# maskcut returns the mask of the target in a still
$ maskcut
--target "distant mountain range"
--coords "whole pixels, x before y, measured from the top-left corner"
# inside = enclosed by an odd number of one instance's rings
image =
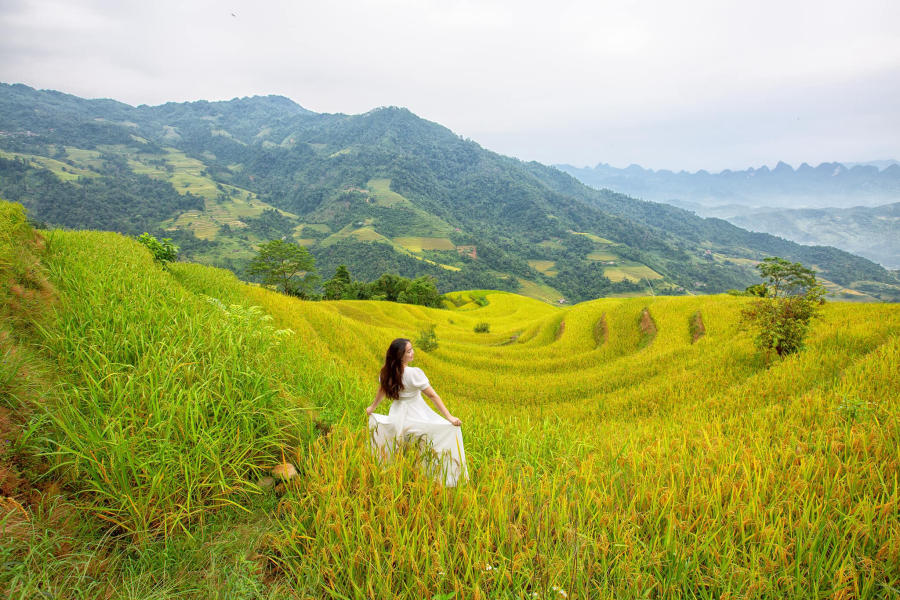
[[[259,243],[276,238],[292,239],[310,249],[325,279],[343,262],[356,278],[371,279],[389,270],[406,276],[435,275],[441,289],[499,288],[519,291],[543,299],[576,301],[610,295],[711,293],[758,282],[753,263],[774,254],[815,266],[834,292],[846,298],[900,299],[900,282],[894,274],[865,259],[834,248],[802,246],[767,234],[752,233],[718,219],[708,219],[669,205],[638,200],[612,191],[596,190],[555,168],[501,156],[399,107],[380,108],[360,115],[314,113],[283,97],[273,96],[134,107],[111,100],[87,100],[54,91],[41,91],[19,84],[0,84],[0,197],[24,203],[33,218],[48,225],[113,230],[134,235],[145,231],[174,238],[187,258],[242,271]]]
[[[602,163],[593,168],[578,168],[567,165],[557,165],[561,169],[596,189],[609,189],[643,199],[664,202],[692,211],[701,216],[723,218],[746,229],[769,233],[804,244],[831,245],[867,257],[893,269],[900,269],[900,217],[896,208],[900,197],[900,162],[893,160],[851,164],[825,163],[813,167],[805,163],[796,169],[780,161],[773,170],[765,167],[740,171],[724,171],[714,174],[702,170],[694,173],[644,169],[634,164],[622,170]]]
[[[900,201],[900,165],[895,161],[878,161],[887,168],[880,168],[872,164],[857,164],[851,167],[836,162],[822,163],[815,167],[803,163],[796,169],[783,162],[778,162],[773,170],[765,166],[738,171],[725,170],[715,174],[702,170],[695,172],[644,169],[636,164],[623,169],[600,164],[592,168],[579,168],[568,165],[556,166],[594,188],[608,188],[637,198],[659,202],[679,201],[706,207],[721,207],[731,205],[742,207],[819,208],[828,207],[847,208],[855,206],[875,206]]]
[[[874,207],[806,209],[762,209],[733,216],[727,220],[737,225],[755,231],[763,231],[804,244],[821,244],[835,246],[870,259],[892,269],[900,269],[900,202]]]

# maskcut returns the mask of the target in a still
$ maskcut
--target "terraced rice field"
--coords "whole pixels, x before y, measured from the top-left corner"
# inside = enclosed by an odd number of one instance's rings
[[[616,255],[609,252],[595,251],[588,254],[587,257],[588,260],[599,261],[613,261],[619,259]]]
[[[521,295],[555,305],[563,296],[559,291],[545,284],[539,284],[535,282],[521,278],[517,278],[521,286],[520,289]]]
[[[72,181],[76,180],[80,177],[94,177],[99,174],[89,169],[80,168],[48,157],[4,151],[0,151],[0,158],[10,159],[14,159],[18,158],[34,164],[41,168],[47,169],[54,173],[58,178],[64,181]]]
[[[596,243],[601,244],[605,244],[610,245],[614,243],[613,241],[603,238],[591,233],[586,232],[582,232],[570,231],[569,233],[576,235],[581,235],[586,237]]]
[[[556,265],[556,261],[546,260],[529,260],[528,263],[534,269],[543,274],[550,276],[555,276],[559,272],[555,269]]]
[[[407,249],[414,252],[421,252],[424,250],[455,250],[456,247],[449,238],[429,237],[400,237],[394,238],[394,242]]]
[[[361,392],[356,406],[346,406],[345,425],[294,457],[305,476],[283,499],[280,522],[267,553],[283,571],[332,597],[427,597],[453,593],[465,598],[524,597],[559,598],[723,597],[727,598],[890,597],[900,578],[900,454],[900,306],[829,303],[804,352],[768,366],[757,354],[736,319],[745,299],[722,296],[597,300],[562,309],[504,292],[463,293],[451,311],[376,302],[300,303],[256,288],[242,293],[297,333],[305,346],[338,366]],[[427,325],[434,325],[441,346],[433,352],[418,351],[416,361],[463,425],[471,478],[469,485],[445,491],[419,473],[412,459],[381,468],[367,453],[363,409],[375,391],[374,378],[388,342],[398,336],[413,338]],[[489,322],[490,334],[473,333],[475,323]],[[484,293],[488,306],[470,301]],[[700,315],[703,335],[692,325]]]
[[[411,205],[411,203],[403,196],[391,190],[390,187],[391,180],[386,178],[376,178],[368,181],[366,185],[367,189],[371,191],[375,197],[376,205],[388,207],[395,206]]]
[[[62,300],[26,348],[46,375],[60,374],[44,388],[34,380],[35,420],[26,432],[56,477],[67,503],[62,514],[46,503],[24,506],[4,499],[2,582],[21,597],[57,597],[484,598],[892,598],[900,582],[900,305],[827,303],[802,352],[770,363],[757,354],[737,318],[748,298],[722,296],[604,299],[561,308],[517,295],[492,291],[456,292],[446,310],[372,301],[305,302],[240,282],[229,272],[184,262],[161,268],[139,244],[112,233],[54,232],[46,269]],[[383,466],[369,452],[364,408],[372,401],[384,350],[394,337],[412,338],[432,325],[440,345],[415,357],[452,413],[462,419],[470,481],[448,490],[426,476],[413,449]],[[0,244],[7,265],[31,234],[21,211],[11,208]],[[260,474],[287,458],[300,474],[276,493],[256,486]],[[8,333],[3,335],[2,385],[21,391]],[[90,540],[54,531],[53,513],[82,524]],[[6,297],[25,299],[25,288],[9,286]],[[231,554],[216,554],[227,537]],[[473,332],[484,321],[490,333]]]
[[[614,282],[620,282],[626,280],[634,282],[638,282],[643,279],[647,279],[651,280],[662,279],[661,275],[645,265],[634,264],[628,265],[620,265],[604,268],[604,276]]]

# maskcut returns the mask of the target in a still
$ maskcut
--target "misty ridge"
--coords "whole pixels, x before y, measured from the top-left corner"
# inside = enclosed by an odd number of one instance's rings
[[[803,163],[796,169],[784,162],[778,162],[774,170],[765,166],[737,171],[725,170],[715,174],[702,170],[695,172],[645,169],[635,164],[622,169],[601,163],[592,168],[580,168],[565,164],[556,166],[591,186],[611,189],[646,200],[706,208],[724,207],[745,209],[751,207],[808,208],[875,206],[897,202],[900,198],[900,162],[893,160],[845,164],[837,162],[822,163],[815,167]]]
[[[882,160],[863,163],[826,162],[814,167],[804,162],[796,169],[780,161],[773,170],[765,167],[713,173],[703,170],[694,172],[645,169],[635,164],[623,169],[601,163],[594,167],[579,168],[569,165],[555,165],[560,169],[595,188],[612,190],[646,200],[667,203],[693,212],[699,216],[723,218],[744,229],[772,234],[803,244],[830,245],[865,257],[891,269],[900,269],[900,163],[896,160]]]

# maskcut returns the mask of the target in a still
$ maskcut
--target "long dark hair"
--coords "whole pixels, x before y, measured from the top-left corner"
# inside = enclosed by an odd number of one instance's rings
[[[396,400],[399,396],[399,392],[402,387],[402,376],[404,367],[402,361],[406,350],[406,345],[411,341],[404,338],[398,338],[392,341],[386,353],[384,366],[381,369],[379,378],[381,386],[388,397]]]

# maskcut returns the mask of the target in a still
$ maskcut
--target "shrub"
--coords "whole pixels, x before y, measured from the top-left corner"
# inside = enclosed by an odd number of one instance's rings
[[[435,332],[435,325],[431,324],[424,329],[420,330],[419,335],[415,342],[415,346],[424,351],[429,352],[438,349],[438,341]]]
[[[162,241],[158,240],[153,236],[145,232],[136,239],[150,250],[156,261],[163,263],[176,261],[179,249],[178,246],[174,245],[170,238],[163,238]]]
[[[475,333],[488,333],[490,330],[490,326],[488,322],[480,322],[475,325],[474,330]]]
[[[483,307],[489,304],[488,300],[484,294],[472,294],[471,297],[472,301],[476,303],[479,306]]]

